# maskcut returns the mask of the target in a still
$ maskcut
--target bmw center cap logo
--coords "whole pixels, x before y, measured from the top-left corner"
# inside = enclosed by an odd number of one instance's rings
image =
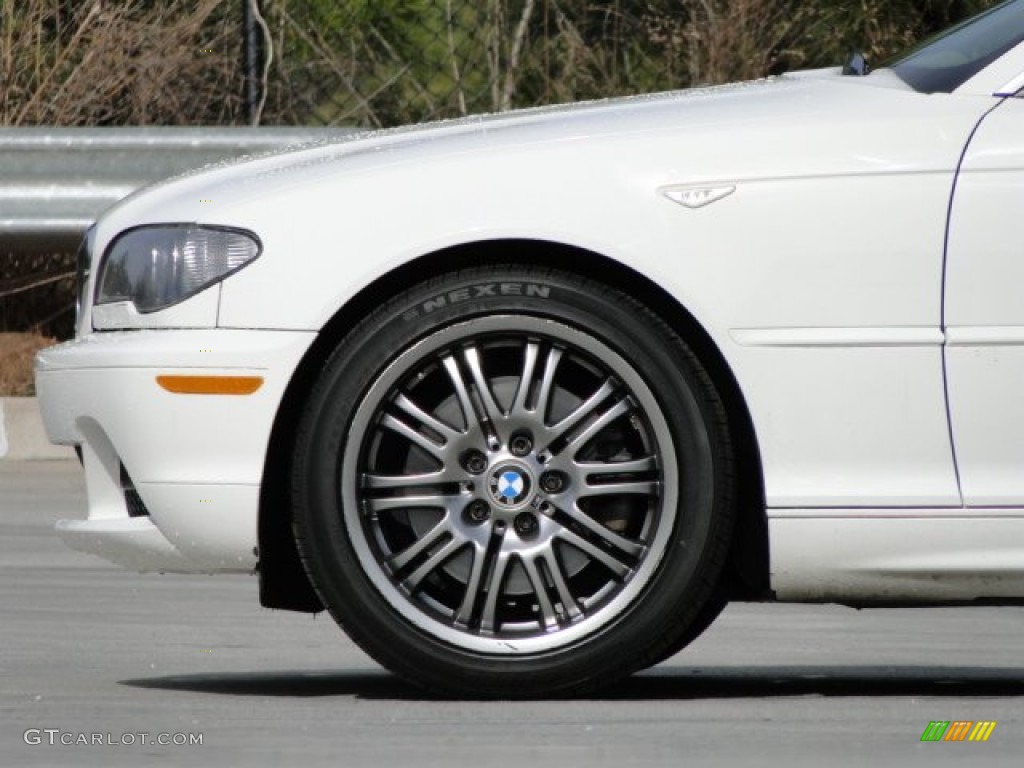
[[[522,503],[526,498],[530,489],[530,481],[527,473],[520,467],[506,465],[496,469],[492,474],[490,482],[491,495],[499,506],[507,508],[514,507]]]
[[[497,490],[499,496],[510,501],[513,500],[521,494],[525,485],[522,475],[518,472],[514,470],[507,470],[501,474],[498,479]]]

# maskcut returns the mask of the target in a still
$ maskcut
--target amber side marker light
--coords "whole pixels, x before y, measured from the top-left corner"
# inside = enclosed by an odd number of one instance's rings
[[[156,377],[157,384],[167,391],[176,394],[235,395],[248,395],[257,391],[263,385],[263,378],[258,376],[166,375],[160,375]]]

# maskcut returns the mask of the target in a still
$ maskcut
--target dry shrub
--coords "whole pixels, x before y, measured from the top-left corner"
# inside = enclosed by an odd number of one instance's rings
[[[204,123],[226,124],[236,121],[241,115],[240,15],[235,0],[202,0],[198,2],[153,4],[142,0],[70,2],[66,0],[0,0],[0,125],[182,125]]]
[[[260,0],[271,59],[264,121],[271,124],[353,124],[375,127],[519,107],[662,90],[757,77],[787,69],[837,65],[856,47],[877,63],[912,42],[996,1],[990,0],[542,0]],[[242,38],[240,0],[194,0],[178,3],[126,0],[0,0],[0,125],[230,124],[243,122],[241,54]]]
[[[993,0],[621,0],[263,0],[275,53],[268,106],[270,121],[315,121],[378,127],[472,113],[750,79],[792,69],[840,65],[854,48],[876,64],[925,36],[992,4]]]
[[[34,395],[34,384],[33,363],[36,352],[55,343],[55,340],[39,334],[29,333],[0,333],[0,397],[29,396]]]
[[[695,85],[751,79],[767,75],[782,53],[800,21],[801,11],[794,13],[787,5],[777,0],[695,0],[687,3],[689,11],[679,33],[684,44],[671,46],[681,53],[689,83]]]

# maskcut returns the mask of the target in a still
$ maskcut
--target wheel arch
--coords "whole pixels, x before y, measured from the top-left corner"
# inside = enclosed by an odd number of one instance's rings
[[[761,459],[748,407],[733,373],[715,343],[694,317],[671,295],[647,277],[620,262],[597,253],[547,241],[503,240],[469,243],[426,254],[391,271],[361,290],[328,321],[302,360],[286,390],[272,428],[262,480],[259,510],[259,553],[260,601],[265,607],[312,612],[324,609],[301,564],[292,536],[289,479],[290,457],[302,408],[320,370],[339,341],[383,299],[438,274],[463,268],[513,263],[537,265],[574,272],[584,258],[591,270],[656,311],[689,344],[709,373],[728,410],[738,477],[738,514],[736,528],[722,586],[729,598],[755,600],[770,597],[768,536]]]

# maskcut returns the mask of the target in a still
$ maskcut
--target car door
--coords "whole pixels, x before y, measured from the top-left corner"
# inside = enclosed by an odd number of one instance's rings
[[[1024,243],[1018,218],[1024,211],[1024,98],[994,99],[994,107],[980,122],[964,154],[950,209],[944,308],[946,370],[951,427],[964,504],[970,507],[1024,507]]]

